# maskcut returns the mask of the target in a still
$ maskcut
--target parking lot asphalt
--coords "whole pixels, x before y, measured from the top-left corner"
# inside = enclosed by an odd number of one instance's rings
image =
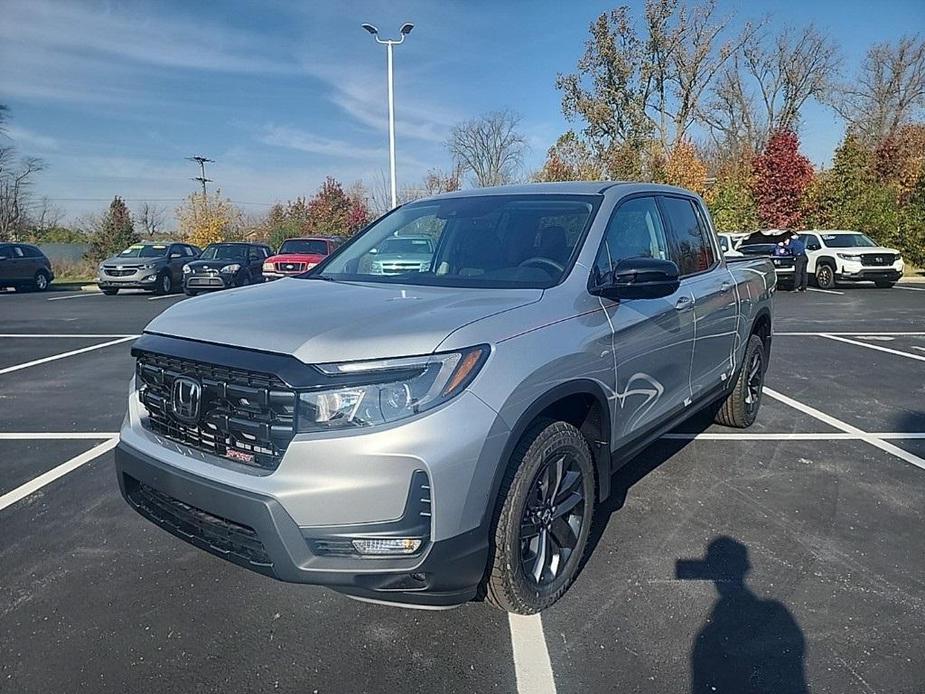
[[[836,292],[778,293],[768,388],[756,426],[745,432],[718,427],[699,417],[652,446],[616,474],[613,497],[597,512],[590,556],[568,595],[539,618],[512,619],[480,602],[445,612],[413,611],[360,603],[318,587],[283,584],[237,568],[175,539],[137,516],[118,495],[108,437],[119,429],[132,369],[129,345],[153,316],[185,298],[126,294],[110,297],[78,292],[0,295],[0,691],[184,692],[277,690],[307,692],[515,691],[726,692],[758,663],[779,674],[770,691],[833,692],[922,692],[925,679],[925,407],[925,291],[841,286]],[[684,559],[705,559],[692,574]],[[59,477],[62,463],[79,462]]]

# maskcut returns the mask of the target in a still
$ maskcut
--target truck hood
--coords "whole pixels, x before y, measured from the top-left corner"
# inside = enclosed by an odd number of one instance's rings
[[[279,254],[271,256],[263,262],[267,263],[319,263],[327,256],[320,254],[294,253],[288,254]]]
[[[156,264],[166,260],[165,256],[145,257],[123,257],[116,256],[107,259],[100,264],[107,266],[136,266],[146,264]]]
[[[147,326],[146,332],[292,355],[306,363],[318,363],[430,354],[453,332],[466,324],[538,301],[544,292],[538,289],[468,289],[368,283],[348,283],[286,278],[275,282],[237,289],[187,300],[176,304],[156,318]]]

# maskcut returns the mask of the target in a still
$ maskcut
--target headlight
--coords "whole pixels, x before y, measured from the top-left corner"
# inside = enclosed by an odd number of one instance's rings
[[[274,271],[274,267],[273,263],[265,262],[267,263],[263,263],[262,268],[263,272],[270,272]]]
[[[155,269],[156,265],[150,263],[146,263],[139,266],[139,269],[144,270],[148,270]]]
[[[309,262],[307,263],[306,264],[306,270],[308,270],[314,268],[319,263],[315,263]]]
[[[350,385],[322,390],[299,393],[298,429],[301,433],[370,426],[396,421],[437,406],[462,392],[474,378],[484,363],[490,351],[485,345],[455,352],[417,357],[317,365],[327,375],[349,381]]]
[[[837,253],[838,257],[850,261],[860,261],[860,255],[855,254],[841,253]]]
[[[376,274],[382,274],[382,263],[378,261],[373,261],[371,265],[371,273]]]
[[[185,275],[192,272],[192,268],[187,264],[182,267],[182,271]]]
[[[232,273],[236,272],[240,269],[241,265],[236,263],[232,263],[234,264],[229,264],[221,268],[220,273]]]

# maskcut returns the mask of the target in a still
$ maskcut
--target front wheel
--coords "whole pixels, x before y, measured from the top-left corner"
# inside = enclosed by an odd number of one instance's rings
[[[876,281],[875,284],[876,288],[887,289],[894,287],[894,282],[888,281]]]
[[[172,278],[169,272],[164,272],[157,276],[154,293],[158,295],[166,295],[171,293],[173,289],[173,285]]]
[[[119,292],[119,288],[101,288],[100,290],[104,295],[111,296],[115,295]]]
[[[747,345],[742,367],[731,391],[715,416],[716,423],[734,428],[747,428],[753,424],[757,416],[763,393],[763,382],[766,369],[766,358],[763,340],[756,335],[752,335]]]
[[[565,422],[548,420],[539,423],[527,432],[515,450],[499,501],[487,588],[487,600],[501,609],[518,614],[533,614],[551,606],[566,592],[574,579],[587,544],[595,503],[595,481],[592,455],[587,440],[574,426]]]
[[[818,266],[815,274],[816,282],[819,288],[824,289],[831,289],[836,286],[834,269],[829,264],[822,264]]]

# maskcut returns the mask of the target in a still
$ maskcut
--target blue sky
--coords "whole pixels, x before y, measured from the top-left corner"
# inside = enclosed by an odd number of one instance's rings
[[[202,153],[216,160],[208,172],[225,193],[250,213],[261,214],[270,203],[312,193],[327,174],[349,184],[360,179],[373,184],[388,170],[384,51],[359,27],[364,21],[377,25],[384,35],[396,34],[403,21],[415,22],[415,31],[395,53],[399,184],[414,184],[428,168],[450,164],[443,143],[452,124],[482,112],[508,107],[520,113],[530,147],[527,170],[538,168],[549,145],[567,128],[554,85],[556,74],[573,70],[592,19],[618,2],[311,2],[157,2],[139,3],[26,0],[0,0],[0,100],[13,111],[9,132],[22,152],[42,157],[47,164],[35,191],[50,198],[71,217],[103,208],[114,193],[124,196],[133,208],[142,200],[158,201],[172,213],[177,201],[194,189],[195,167],[183,157]],[[767,17],[772,28],[813,22],[836,38],[843,54],[845,75],[852,75],[870,44],[925,29],[925,2],[897,0],[887,2],[766,0],[759,2],[720,0],[721,13],[734,13],[737,21]],[[827,164],[843,127],[829,111],[812,103],[805,111],[801,134],[806,152],[817,165]]]

